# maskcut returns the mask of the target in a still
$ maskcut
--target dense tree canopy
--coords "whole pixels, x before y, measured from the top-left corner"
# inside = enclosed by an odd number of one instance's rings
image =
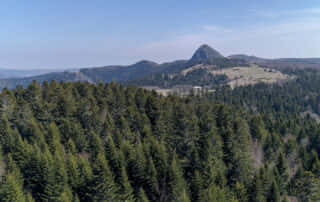
[[[0,95],[0,124],[1,166],[0,201],[175,201],[187,202],[192,201],[286,201],[288,197],[294,196],[307,201],[318,201],[320,193],[320,165],[319,161],[320,145],[320,127],[313,118],[300,116],[293,108],[302,106],[299,100],[287,100],[279,95],[285,91],[292,97],[301,97],[299,89],[290,94],[290,87],[274,87],[260,98],[260,86],[233,90],[221,89],[214,95],[185,97],[171,96],[166,97],[135,87],[123,87],[117,84],[100,84],[57,82],[53,82],[40,84],[34,82],[26,88],[18,87],[14,90],[4,89]],[[245,107],[244,103],[256,107],[255,112]]]

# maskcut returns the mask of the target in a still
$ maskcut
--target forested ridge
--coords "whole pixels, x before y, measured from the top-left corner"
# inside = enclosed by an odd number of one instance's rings
[[[74,83],[53,81],[40,84],[34,82],[25,89],[20,86],[13,90],[4,89],[0,95],[0,120],[1,167],[0,201],[179,201],[183,202],[196,201],[282,202],[294,197],[302,201],[320,201],[320,126],[310,117],[303,118],[296,106],[301,106],[301,93],[284,86],[274,86],[260,99],[261,85],[237,88],[233,91],[227,88],[218,89],[216,93],[203,96],[191,96],[184,98],[172,95],[167,97],[136,87],[124,87],[115,83],[105,84]],[[317,88],[313,87],[318,80],[302,79],[315,74],[303,75],[295,88],[300,89],[299,85],[304,82],[310,99],[317,98]],[[288,100],[285,99],[284,91],[288,93]],[[278,108],[274,106],[287,106]]]

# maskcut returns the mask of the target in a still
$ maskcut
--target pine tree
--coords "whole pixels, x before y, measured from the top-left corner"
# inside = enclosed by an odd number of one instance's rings
[[[93,163],[93,175],[91,191],[93,201],[115,201],[119,200],[116,194],[118,190],[114,182],[114,180],[111,172],[108,166],[108,162],[107,162],[103,153],[99,153],[98,152],[97,157]]]
[[[29,202],[35,202],[34,198],[32,197],[31,193],[28,192],[26,195],[26,200],[24,201]]]
[[[234,187],[235,192],[236,196],[239,201],[240,202],[244,202],[248,201],[247,191],[245,186],[242,184],[238,182],[237,182]]]
[[[104,153],[104,150],[101,138],[95,133],[92,131],[89,133],[90,137],[89,135],[90,140],[89,138],[90,144],[89,142],[90,147],[89,145],[89,150],[91,151],[90,156],[93,161],[95,161],[96,160],[99,153]]]
[[[264,167],[260,168],[259,175],[260,181],[261,179],[262,187],[262,194],[266,197],[268,194],[273,181],[275,179],[274,172],[273,173],[271,168],[270,170],[268,167],[268,164],[270,163],[266,162]]]
[[[146,170],[146,180],[144,188],[145,189],[149,199],[152,201],[158,200],[157,199],[160,194],[160,188],[159,183],[157,178],[158,174],[152,159],[150,156],[147,161]]]
[[[30,120],[27,119],[28,124],[27,122],[26,125],[23,126],[22,133],[23,133],[25,138],[32,142],[32,143],[37,144],[43,149],[44,145],[46,144],[44,135],[42,131],[41,130],[40,126],[34,118],[33,118]]]
[[[0,185],[0,201],[20,201],[24,202],[25,200],[25,196],[23,192],[23,177],[22,177],[19,169],[16,164],[13,160],[10,154],[8,157],[7,169],[7,173],[8,172]]]
[[[109,137],[106,137],[105,148],[105,154],[110,166],[110,168],[113,174],[114,174],[115,180],[118,184],[120,184],[120,180],[122,173],[122,168],[124,165],[124,158],[121,153],[122,152],[119,152],[115,145],[112,137],[111,136],[107,136]]]
[[[150,145],[150,151],[153,162],[157,172],[158,190],[160,200],[167,200],[168,194],[168,153],[167,153],[165,148],[165,144],[161,143],[160,143],[153,138],[149,137]]]
[[[187,193],[187,188],[186,183],[183,177],[183,174],[182,169],[175,153],[174,153],[170,168],[169,177],[169,184],[171,193],[171,197],[170,197],[172,201],[189,201],[189,197],[185,194]]]
[[[121,199],[122,201],[133,202],[135,201],[132,187],[128,179],[127,173],[126,172],[125,167],[122,167],[122,169],[120,181],[121,188],[120,188],[119,192],[121,196]]]
[[[266,130],[264,128],[264,124],[260,116],[256,116],[252,118],[250,122],[250,132],[254,139],[255,138],[259,140],[261,140],[263,141],[266,135]]]
[[[64,190],[61,194],[58,200],[60,202],[67,202],[74,201],[73,198],[72,192],[70,188],[67,186],[64,188]]]
[[[17,179],[16,174],[12,173],[8,173],[5,177],[4,181],[0,186],[0,201],[7,202],[11,202],[15,201],[24,202],[25,200],[25,196],[23,192],[23,188],[21,183],[19,179]]]
[[[107,111],[105,116],[105,120],[103,124],[101,133],[101,137],[106,137],[111,136],[111,135],[115,128],[115,124],[113,119],[109,112]]]
[[[212,201],[222,202],[227,201],[234,202],[238,201],[234,198],[235,197],[226,191],[214,185],[211,185],[210,187],[202,191],[200,200],[198,201],[205,202],[214,202]]]
[[[23,141],[19,132],[17,131],[19,130],[14,130],[12,135],[13,135],[12,139],[13,141],[11,144],[10,149],[11,147],[11,152],[10,154],[12,157],[17,163],[17,164],[20,168],[24,168],[28,162],[27,162],[30,155],[30,151],[28,150],[29,146],[26,142]]]
[[[51,170],[52,156],[48,149],[41,151],[39,147],[36,145],[34,145],[27,162],[25,167],[21,170],[23,174],[24,178],[24,183],[26,188],[31,191],[32,195],[36,201],[42,200],[45,188],[47,185],[48,179],[47,177]]]
[[[280,196],[280,192],[278,187],[275,181],[273,181],[268,197],[268,201],[271,202],[281,202]]]
[[[70,138],[66,144],[65,147],[66,152],[69,153],[74,154],[74,156],[77,152],[77,151],[74,141]]]
[[[89,162],[88,161],[85,157],[81,156],[80,156],[78,161],[79,169],[80,174],[78,180],[78,187],[77,191],[80,201],[90,201],[92,198],[91,191],[92,193],[91,187],[93,184],[93,176],[92,169]]]
[[[119,120],[119,126],[121,133],[122,137],[123,137],[130,142],[134,142],[134,138],[131,131],[128,121],[122,116],[121,116]]]
[[[138,202],[149,202],[148,198],[145,192],[142,188],[140,188],[138,193],[138,197],[136,198],[138,198]]]
[[[156,96],[149,96],[146,101],[145,107],[145,111],[147,115],[150,120],[151,124],[154,126],[156,125],[156,121],[159,119],[160,115],[160,105],[159,100],[156,99]]]
[[[202,179],[200,175],[198,170],[196,170],[191,182],[190,190],[191,192],[191,197],[192,201],[199,201],[200,197],[200,195],[202,192],[203,186]]]
[[[314,174],[320,178],[320,160],[319,160],[317,152],[313,150],[312,152],[311,159],[310,168],[312,169],[310,169]]]
[[[263,184],[259,176],[260,175],[255,175],[252,186],[250,196],[251,196],[250,199],[251,202],[265,202],[264,192],[263,188]]]
[[[16,97],[19,97],[17,96],[15,97],[14,93],[6,88],[3,88],[1,93],[0,96],[0,117],[3,117],[3,115],[10,119],[14,117],[15,116],[14,112],[14,108],[16,105]]]
[[[286,189],[288,184],[289,176],[288,171],[288,167],[287,167],[284,155],[282,152],[280,152],[276,166],[276,168],[279,174],[277,182],[278,182],[279,186],[279,190],[281,194],[285,194],[286,193]]]
[[[135,148],[131,145],[126,143],[122,145],[120,154],[122,154],[126,156],[126,168],[128,176],[131,182],[134,182],[133,187],[134,188],[136,192],[141,187],[147,186],[148,182],[146,172],[146,164],[147,162],[144,154],[143,147],[142,143],[138,143],[135,147]]]
[[[2,146],[2,150],[3,148],[4,153],[8,153],[10,150],[11,140],[10,140],[12,136],[12,132],[9,121],[8,120],[5,114],[3,114],[0,121],[0,143]]]
[[[67,166],[68,179],[68,183],[72,189],[72,190],[76,191],[78,188],[80,184],[80,169],[78,164],[78,160],[74,155],[70,154],[68,154],[67,159]]]
[[[52,161],[49,162],[49,169],[45,176],[46,182],[44,190],[42,197],[44,201],[60,201],[62,195],[67,187],[67,172],[65,166],[64,161],[60,155],[60,154],[56,153],[53,157]],[[63,196],[64,198],[67,196]]]
[[[234,176],[239,182],[245,185],[249,185],[253,175],[252,171],[254,170],[253,165],[253,161],[251,157],[250,149],[251,141],[251,137],[249,131],[249,127],[246,121],[237,117],[237,118],[234,125],[234,130],[236,134],[236,139],[234,140],[238,141],[234,144],[233,145],[234,151],[234,156],[238,156],[238,157],[234,159],[233,166],[233,170],[239,172],[238,175]]]
[[[59,130],[55,123],[50,123],[48,130],[48,135],[47,139],[49,148],[52,154],[53,153],[57,152],[61,155],[63,155],[64,151],[62,147],[61,142]]]

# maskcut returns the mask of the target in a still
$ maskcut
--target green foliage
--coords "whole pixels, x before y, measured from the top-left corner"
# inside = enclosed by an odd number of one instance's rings
[[[156,201],[226,201],[253,202],[278,201],[288,195],[295,196],[304,201],[319,201],[319,161],[320,141],[318,137],[320,128],[313,119],[303,117],[291,111],[296,103],[287,106],[276,96],[267,98],[274,104],[270,107],[268,102],[258,103],[254,101],[253,97],[257,98],[260,87],[243,89],[219,89],[216,97],[209,95],[201,97],[193,96],[183,98],[175,96],[164,97],[136,87],[123,87],[115,83],[94,85],[86,83],[59,83],[54,81],[41,86],[35,82],[27,89],[4,90],[0,95],[0,143],[2,156],[0,160],[0,173],[3,179],[0,183],[0,200],[5,201]],[[242,102],[257,104],[256,112],[242,107]],[[299,170],[293,173],[292,165]]]
[[[23,185],[20,183],[15,174],[11,173],[7,173],[6,177],[2,183],[0,189],[0,201],[7,202],[17,201],[22,202],[26,201],[25,198],[23,191]]]
[[[271,187],[268,197],[268,201],[273,202],[281,202],[279,189],[275,181],[274,181],[271,186]]]

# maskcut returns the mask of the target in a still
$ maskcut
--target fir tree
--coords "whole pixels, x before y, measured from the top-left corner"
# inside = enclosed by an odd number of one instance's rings
[[[273,181],[268,197],[268,201],[271,202],[281,202],[280,196],[280,192],[278,187],[275,181]]]
[[[119,199],[116,194],[118,190],[114,182],[114,180],[111,172],[108,166],[108,164],[103,153],[99,153],[98,152],[97,157],[93,163],[93,174],[92,185],[91,189],[92,199],[95,201],[115,201],[119,200]]]
[[[12,173],[8,173],[0,186],[0,201],[7,202],[17,201],[22,202],[26,201],[25,198],[25,196],[23,190],[22,184],[21,184],[19,179],[17,179],[16,174]]]
[[[285,194],[288,182],[289,177],[288,170],[285,159],[284,154],[281,152],[278,158],[277,165],[276,163],[276,168],[279,174],[278,177],[279,190],[281,194]]]
[[[189,197],[187,195],[187,188],[186,183],[183,177],[183,173],[179,162],[175,153],[174,153],[170,168],[169,180],[169,184],[171,191],[171,197],[170,197],[172,201],[189,201]]]
[[[140,188],[138,194],[138,202],[149,202],[149,201],[145,192],[142,188]]]

